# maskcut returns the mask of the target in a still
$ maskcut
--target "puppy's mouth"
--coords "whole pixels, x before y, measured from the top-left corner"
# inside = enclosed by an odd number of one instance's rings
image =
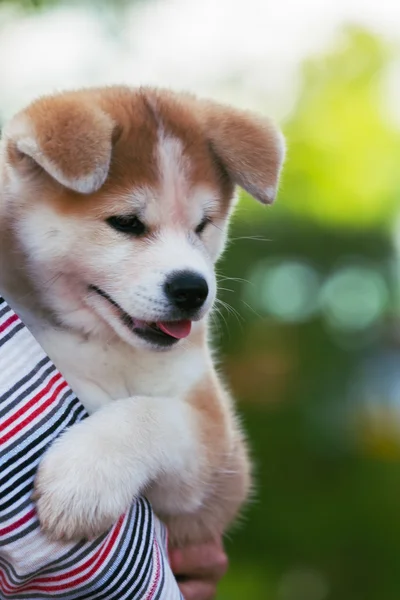
[[[166,347],[174,345],[181,339],[188,337],[191,331],[191,321],[186,319],[182,320],[150,322],[134,318],[123,310],[118,303],[103,290],[94,285],[90,285],[89,289],[103,298],[117,310],[120,320],[127,328],[138,336],[151,344]]]

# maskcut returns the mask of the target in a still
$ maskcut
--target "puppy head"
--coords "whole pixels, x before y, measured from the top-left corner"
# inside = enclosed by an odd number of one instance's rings
[[[111,329],[129,344],[167,349],[189,335],[193,322],[200,321],[212,307],[216,292],[214,264],[224,247],[228,220],[234,203],[234,187],[239,184],[260,202],[270,203],[274,200],[284,153],[283,137],[271,124],[250,114],[189,96],[148,89],[108,88],[71,92],[40,99],[14,118],[4,130],[4,213],[26,258],[29,274],[45,304],[64,325],[90,333],[109,336]]]

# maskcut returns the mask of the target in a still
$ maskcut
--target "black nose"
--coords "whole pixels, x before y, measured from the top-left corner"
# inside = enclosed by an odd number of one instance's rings
[[[204,303],[208,295],[208,286],[206,281],[202,276],[190,271],[183,271],[172,274],[165,283],[165,292],[168,298],[173,305],[181,310],[188,311],[194,310],[200,308]]]

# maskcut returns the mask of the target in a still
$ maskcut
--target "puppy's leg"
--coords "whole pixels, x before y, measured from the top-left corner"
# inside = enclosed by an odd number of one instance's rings
[[[39,519],[44,530],[55,539],[79,539],[90,538],[106,531],[129,507],[132,502],[160,473],[183,474],[197,474],[197,452],[195,446],[196,435],[190,407],[178,399],[169,398],[136,397],[111,403],[66,432],[50,447],[40,464],[35,484],[35,494]]]
[[[221,385],[215,373],[211,373],[210,377],[188,395],[186,401],[192,408],[196,416],[197,430],[199,437],[199,476],[188,479],[182,474],[180,484],[171,485],[171,479],[160,477],[148,491],[148,496],[156,512],[168,526],[171,545],[177,546],[206,541],[220,536],[235,518],[250,492],[251,486],[251,465],[244,436],[233,409],[231,398]]]
[[[229,526],[237,517],[242,506],[248,497],[251,486],[251,480],[250,463],[243,440],[239,437],[231,454],[221,461],[220,467],[212,473],[208,487],[208,492],[197,509],[192,512],[186,512],[179,515],[164,514],[159,517],[167,524],[169,535],[169,542],[172,547],[181,547],[193,544],[205,542],[217,539],[224,534]]]

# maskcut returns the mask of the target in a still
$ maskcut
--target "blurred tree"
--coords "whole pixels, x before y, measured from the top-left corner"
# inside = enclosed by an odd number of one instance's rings
[[[78,9],[85,8],[91,11],[101,18],[104,27],[107,28],[109,35],[117,39],[121,38],[121,25],[124,21],[125,12],[134,6],[137,7],[153,0],[0,0],[0,8],[4,8],[4,13],[7,17],[8,8],[12,13],[16,13],[17,18],[34,13],[38,14],[43,11],[60,8],[64,6],[75,7]],[[0,31],[2,27],[7,28],[7,19],[2,19],[0,14]]]
[[[309,60],[304,67],[304,81],[298,107],[285,129],[289,142],[289,159],[283,184],[282,197],[286,209],[331,225],[373,226],[379,223],[388,223],[399,209],[398,192],[400,185],[400,134],[388,120],[385,111],[382,79],[389,63],[390,51],[378,37],[361,30],[349,29],[343,35],[337,48],[325,56]]]
[[[67,0],[0,0],[0,5],[18,6],[24,9],[33,10],[55,6],[68,3],[70,5],[75,3],[77,5],[87,4],[100,7],[101,5],[118,7],[123,8],[139,2],[143,2],[147,0],[73,0],[68,2]]]
[[[225,371],[238,395],[257,461],[257,496],[242,530],[237,533],[230,548],[232,559],[231,575],[221,585],[219,600],[249,597],[260,600],[398,600],[400,593],[398,570],[400,558],[400,525],[397,517],[400,488],[400,461],[385,437],[385,452],[359,442],[366,431],[353,428],[348,418],[352,405],[348,395],[364,356],[381,357],[388,343],[384,327],[376,327],[352,340],[329,330],[320,314],[300,322],[280,322],[266,311],[256,314],[246,311],[245,328],[229,314],[222,343]],[[392,223],[399,210],[398,193],[400,186],[400,134],[386,116],[382,83],[393,53],[377,36],[361,30],[347,29],[329,52],[305,62],[298,104],[284,128],[289,145],[279,202],[267,213],[244,195],[232,232],[233,242],[220,268],[226,278],[221,286],[231,288],[220,297],[241,315],[245,312],[242,298],[254,267],[295,259],[314,268],[322,281],[328,281],[339,265],[346,265],[352,257],[384,276],[390,288],[398,273],[388,274],[387,266],[393,260]],[[261,296],[261,288],[254,289],[253,297]],[[259,239],[272,238],[272,243],[260,243]],[[361,395],[356,398],[360,406],[364,401]],[[379,389],[383,382],[378,379],[374,382]]]
[[[391,49],[376,35],[359,29],[349,28],[342,35],[338,42],[326,55],[313,57],[303,65],[303,82],[298,102],[292,116],[284,127],[288,142],[288,159],[285,167],[279,203],[274,215],[288,213],[297,218],[311,219],[327,226],[371,227],[388,224],[399,209],[398,192],[400,186],[400,133],[388,119],[382,85],[392,54]]]

